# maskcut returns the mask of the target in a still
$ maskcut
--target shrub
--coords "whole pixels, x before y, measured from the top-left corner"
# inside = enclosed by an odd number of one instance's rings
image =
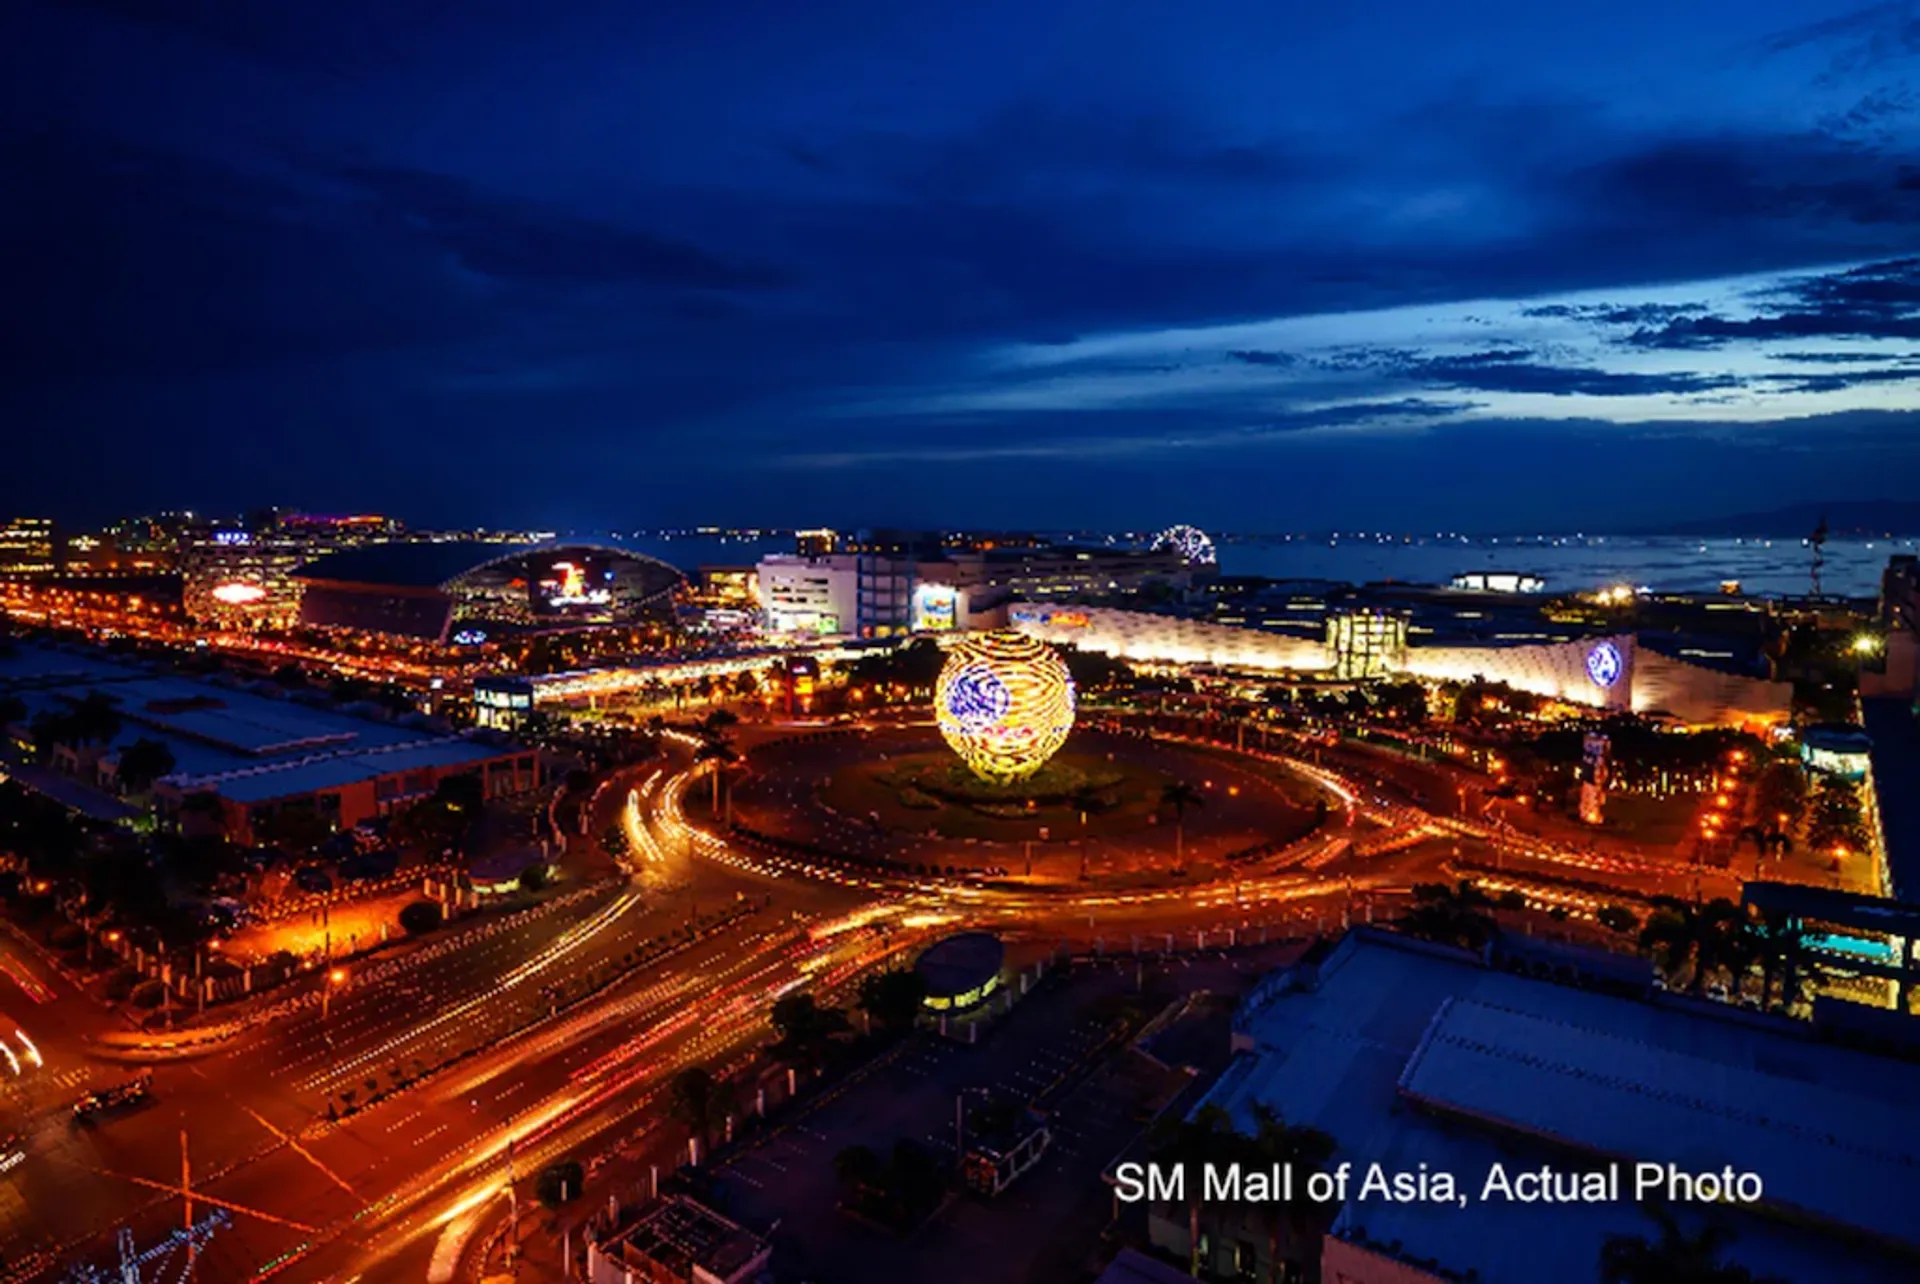
[[[130,1002],[136,1007],[150,1009],[160,1006],[165,997],[165,987],[158,980],[148,980],[133,988],[128,997]]]
[[[85,931],[75,923],[63,922],[51,928],[47,934],[47,942],[50,947],[57,950],[75,950],[83,947],[86,939]]]
[[[541,891],[548,886],[550,879],[548,867],[543,864],[535,864],[527,867],[519,878],[520,889],[529,893]]]
[[[139,973],[131,968],[122,968],[107,978],[102,991],[108,1001],[117,1002],[126,1000],[140,979]]]
[[[444,912],[438,903],[427,900],[411,902],[401,910],[399,916],[400,926],[410,935],[423,935],[438,929],[444,921]]]

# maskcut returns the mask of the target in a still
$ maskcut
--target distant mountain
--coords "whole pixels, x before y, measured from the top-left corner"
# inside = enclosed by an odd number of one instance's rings
[[[1636,533],[1649,536],[1803,538],[1811,534],[1825,517],[1832,538],[1907,536],[1920,535],[1920,502],[1887,500],[1803,504],[1756,514],[1747,514],[1673,524]]]

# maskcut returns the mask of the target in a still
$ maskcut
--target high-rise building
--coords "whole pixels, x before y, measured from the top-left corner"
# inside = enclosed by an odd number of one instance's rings
[[[0,528],[0,577],[21,578],[53,575],[57,569],[54,527],[51,519],[21,517],[8,520]]]

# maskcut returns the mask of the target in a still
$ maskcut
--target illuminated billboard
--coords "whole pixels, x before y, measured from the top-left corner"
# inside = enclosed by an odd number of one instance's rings
[[[267,596],[266,589],[258,584],[243,582],[230,582],[217,585],[209,591],[209,595],[215,600],[225,605],[240,606],[259,602]]]
[[[959,591],[949,586],[922,583],[915,590],[913,602],[913,619],[912,628],[916,631],[950,631],[957,627]]]
[[[537,582],[538,599],[549,610],[562,611],[606,606],[611,602],[612,594],[606,584],[614,578],[611,570],[603,571],[596,577],[585,562],[564,561],[554,563]]]

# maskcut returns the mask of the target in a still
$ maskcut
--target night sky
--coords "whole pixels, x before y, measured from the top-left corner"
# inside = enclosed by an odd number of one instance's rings
[[[542,0],[15,0],[0,20],[0,508],[84,521],[164,507],[388,510],[417,522],[629,527],[695,523],[1426,529],[1612,528],[1819,500],[1913,497],[1920,463],[1920,3],[1855,6],[1781,0],[1429,0],[1170,4],[1163,0],[873,0]]]

